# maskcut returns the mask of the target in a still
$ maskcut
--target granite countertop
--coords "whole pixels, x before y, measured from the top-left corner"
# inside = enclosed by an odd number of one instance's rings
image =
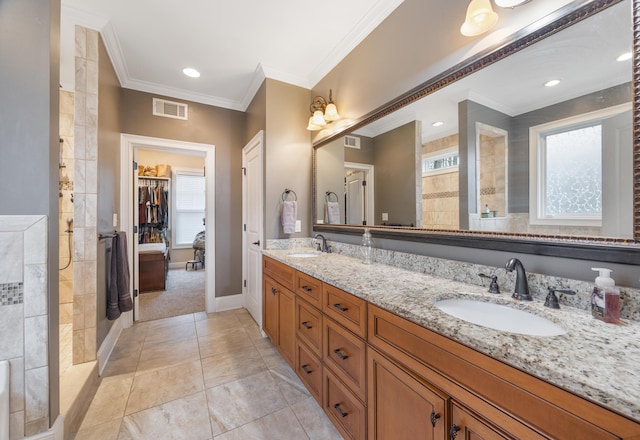
[[[293,267],[298,270],[346,291],[369,302],[517,368],[634,419],[640,422],[640,322],[629,321],[622,325],[607,324],[593,318],[588,311],[567,307],[555,310],[544,307],[540,301],[524,302],[513,300],[510,293],[491,294],[483,287],[459,282],[381,264],[364,265],[359,259],[338,254],[324,254],[311,258],[289,257],[294,252],[315,252],[311,249],[264,250],[263,254]],[[457,297],[483,300],[504,304],[542,316],[560,325],[568,331],[564,335],[549,337],[531,336],[504,332],[469,323],[446,314],[434,305],[436,300]]]

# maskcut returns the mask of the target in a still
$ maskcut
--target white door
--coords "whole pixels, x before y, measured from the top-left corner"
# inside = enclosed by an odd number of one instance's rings
[[[139,205],[138,182],[138,171],[137,167],[138,157],[138,150],[133,148],[133,165],[132,186],[133,190],[132,199],[133,224],[137,225],[130,236],[133,259],[133,270],[132,274],[133,284],[133,304],[133,320],[138,321],[140,317],[139,294],[139,267],[138,248],[139,234],[138,230],[139,224]]]
[[[262,275],[261,252],[264,246],[263,227],[263,144],[264,131],[260,131],[243,149],[243,305],[249,312],[261,328],[262,321]]]
[[[364,218],[364,201],[363,192],[364,188],[363,183],[365,177],[364,172],[360,171],[358,172],[351,172],[349,176],[347,176],[346,183],[346,189],[347,207],[346,211],[347,215],[347,224],[354,225],[362,225]]]

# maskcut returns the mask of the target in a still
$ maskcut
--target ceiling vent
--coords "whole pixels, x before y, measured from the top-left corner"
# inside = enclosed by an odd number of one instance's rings
[[[358,137],[348,135],[344,137],[344,146],[349,148],[360,149],[360,138]]]
[[[188,106],[187,104],[175,102],[157,98],[153,98],[153,115],[172,118],[186,120],[188,119]]]

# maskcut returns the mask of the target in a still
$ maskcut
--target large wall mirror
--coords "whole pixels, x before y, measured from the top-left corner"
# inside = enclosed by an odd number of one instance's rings
[[[356,234],[365,225],[374,227],[374,233],[380,236],[582,258],[594,258],[623,263],[639,264],[638,220],[634,206],[634,172],[640,167],[634,161],[634,73],[632,9],[637,9],[637,0],[574,2],[558,12],[554,23],[528,32],[443,74],[354,124],[349,130],[329,138],[314,146],[314,230]]]

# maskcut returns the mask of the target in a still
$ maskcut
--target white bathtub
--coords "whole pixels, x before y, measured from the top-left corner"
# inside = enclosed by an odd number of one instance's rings
[[[9,405],[10,381],[10,366],[8,361],[0,361],[0,440],[9,440],[9,421],[10,409]]]

